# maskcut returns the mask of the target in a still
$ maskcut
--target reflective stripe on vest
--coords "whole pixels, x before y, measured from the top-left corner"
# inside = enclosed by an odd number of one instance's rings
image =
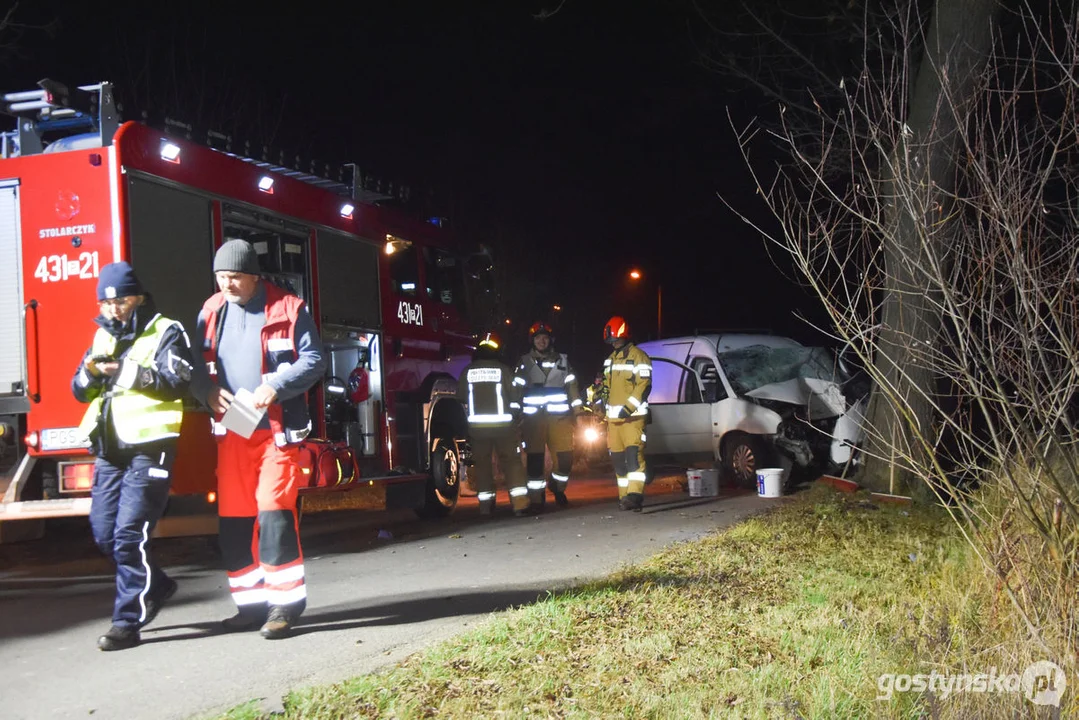
[[[471,368],[467,371],[465,379],[468,384],[468,422],[477,425],[499,425],[508,423],[513,420],[512,414],[506,412],[502,389],[502,371],[498,368]],[[494,408],[481,407],[477,412],[476,388],[485,389],[491,386],[494,390]],[[489,399],[481,396],[480,400]]]
[[[527,386],[523,400],[526,406],[524,412],[528,415],[535,415],[541,408],[551,415],[563,415],[568,413],[570,409],[566,386],[576,378],[568,373],[568,361],[565,354],[545,355],[538,358],[530,353],[523,358],[514,382]]]
[[[183,417],[183,400],[164,401],[151,398],[141,392],[116,388],[111,393],[110,407],[113,425],[118,439],[126,445],[137,445],[179,436]],[[133,362],[140,367],[151,368],[166,331],[176,323],[158,314],[150,322],[134,342],[124,357],[124,362]],[[104,398],[100,396],[91,402],[84,415],[79,427],[80,434],[87,439],[96,425],[101,412]],[[103,329],[99,328],[93,339],[91,354],[111,355],[115,352],[116,339]]]

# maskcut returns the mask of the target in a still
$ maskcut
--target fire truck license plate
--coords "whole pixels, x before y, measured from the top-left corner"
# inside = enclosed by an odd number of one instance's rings
[[[70,428],[59,428],[45,429],[41,431],[41,450],[46,451],[81,448],[88,445],[78,437],[78,427],[72,427]]]

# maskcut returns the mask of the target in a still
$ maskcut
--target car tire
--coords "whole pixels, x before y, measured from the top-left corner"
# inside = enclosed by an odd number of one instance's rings
[[[757,488],[756,469],[772,466],[772,455],[764,441],[753,435],[738,432],[725,440],[722,452],[722,464],[723,474],[732,485],[746,489],[753,489]]]

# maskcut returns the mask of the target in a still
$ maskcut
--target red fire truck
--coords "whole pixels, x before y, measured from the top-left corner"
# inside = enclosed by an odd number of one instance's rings
[[[92,460],[75,430],[86,407],[73,399],[69,382],[92,335],[99,267],[118,260],[131,261],[161,312],[192,330],[202,301],[215,291],[211,262],[216,248],[229,239],[244,238],[257,248],[264,277],[295,292],[309,304],[329,357],[328,377],[310,393],[314,431],[306,444],[310,482],[302,495],[349,492],[369,496],[358,505],[385,508],[411,507],[424,517],[444,516],[455,507],[468,446],[465,412],[454,396],[458,373],[469,360],[484,315],[492,309],[491,258],[482,248],[467,248],[445,228],[379,202],[387,196],[366,191],[353,171],[352,182],[330,179],[237,154],[119,118],[110,83],[72,89],[44,80],[39,90],[4,95],[1,109],[18,120],[18,129],[4,134],[0,165],[0,445],[5,472],[0,482],[0,523],[88,513]],[[175,468],[170,512],[214,502],[215,450],[207,412],[192,401],[185,416]]]

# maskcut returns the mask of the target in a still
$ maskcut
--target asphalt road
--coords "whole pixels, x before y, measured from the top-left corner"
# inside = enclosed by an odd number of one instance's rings
[[[375,670],[485,620],[489,615],[610,572],[674,543],[689,540],[733,523],[776,502],[745,493],[709,498],[690,498],[675,483],[661,480],[650,486],[644,513],[619,512],[612,478],[575,480],[568,509],[549,506],[541,516],[515,519],[500,492],[500,509],[490,518],[479,517],[474,498],[464,498],[451,518],[434,524],[418,521],[409,513],[338,512],[306,514],[302,526],[309,595],[308,608],[292,638],[267,642],[256,633],[221,634],[215,624],[233,612],[214,537],[158,538],[155,552],[181,589],[143,634],[143,644],[128,651],[101,653],[95,639],[109,627],[113,585],[112,567],[94,548],[83,519],[56,524],[44,541],[0,546],[0,718],[32,720],[79,717],[165,720],[209,716],[256,697],[273,709],[289,689],[337,681]]]

